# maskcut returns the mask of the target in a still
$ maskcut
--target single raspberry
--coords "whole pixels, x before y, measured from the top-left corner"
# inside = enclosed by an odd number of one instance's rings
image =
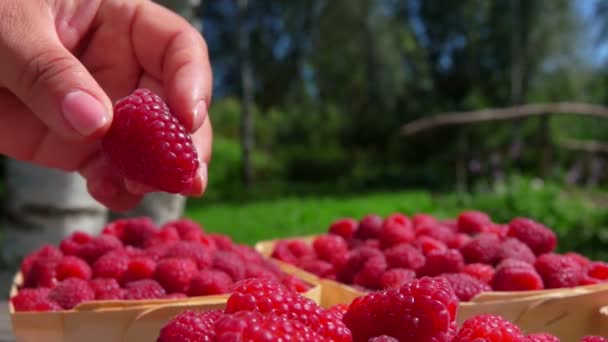
[[[463,211],[458,217],[457,222],[458,230],[464,233],[473,234],[480,233],[485,231],[485,227],[491,224],[492,222],[491,218],[487,214],[480,211]]]
[[[313,259],[307,259],[298,263],[297,266],[302,269],[323,278],[329,277],[336,274],[336,270],[333,264],[323,260]]]
[[[227,235],[215,233],[211,233],[207,235],[215,242],[215,244],[219,250],[229,251],[233,248],[234,243],[231,237]]]
[[[94,238],[86,232],[79,231],[75,231],[67,237],[61,241],[59,246],[62,252],[66,255],[79,255],[80,250],[84,244],[89,242]]]
[[[301,260],[307,258],[311,258],[315,257],[314,249],[303,241],[299,240],[282,240],[277,242],[272,253],[272,257],[290,264],[297,264]]]
[[[155,232],[154,235],[147,239],[145,243],[145,248],[149,248],[158,245],[173,243],[179,242],[181,239],[179,234],[176,228],[172,226],[167,226]]]
[[[215,331],[218,341],[284,341],[288,340],[293,341],[306,341],[321,342],[325,340],[322,337],[315,333],[308,327],[301,323],[295,320],[280,316],[269,316],[261,314],[257,312],[248,312],[246,311],[222,316],[216,322],[215,327]]]
[[[490,284],[494,276],[495,272],[494,268],[489,265],[478,263],[471,264],[465,265],[461,272],[467,274],[488,284]]]
[[[599,261],[597,262],[593,262],[588,265],[587,265],[586,269],[589,276],[600,280],[608,280],[608,263]]]
[[[368,260],[378,256],[382,256],[382,252],[377,249],[369,247],[364,246],[353,250],[349,254],[349,256],[344,266],[339,271],[338,278],[341,282],[349,284],[353,282],[356,274],[360,271]]]
[[[175,220],[168,222],[164,225],[163,225],[162,229],[167,229],[165,228],[171,227],[175,228],[178,232],[182,240],[191,241],[198,241],[205,231],[203,227],[197,222],[193,220],[185,218]]]
[[[335,221],[331,224],[328,230],[328,233],[340,236],[346,240],[350,239],[354,236],[359,224],[355,219],[349,218],[343,218]]]
[[[145,256],[147,256],[154,260],[154,261],[158,261],[163,258],[166,257],[169,251],[176,243],[174,242],[170,242],[168,243],[161,243],[155,244],[146,248],[145,251]],[[152,241],[153,239],[149,240]]]
[[[499,316],[487,314],[475,316],[464,322],[453,342],[483,341],[492,342],[524,342],[525,340],[524,334],[521,331],[516,325],[506,320]]]
[[[123,282],[130,282],[138,280],[152,278],[156,267],[156,262],[152,258],[146,257],[136,257],[129,260],[128,265],[123,277]]]
[[[166,292],[162,286],[156,281],[152,279],[144,279],[136,281],[125,284],[125,288],[124,299],[127,300],[154,299],[163,298],[166,294]]]
[[[432,215],[421,213],[412,216],[412,222],[416,231],[419,227],[424,226],[434,226],[439,225],[439,221],[434,217]]]
[[[236,254],[231,252],[222,251],[218,251],[213,255],[213,260],[212,267],[219,270],[223,271],[231,277],[234,282],[244,279],[246,274],[245,265],[242,259]]]
[[[374,290],[382,288],[380,281],[382,276],[387,268],[387,263],[383,253],[366,261],[361,269],[355,276],[353,282],[354,284],[370,289]]]
[[[26,256],[22,262],[20,268],[23,276],[26,277],[33,265],[35,260],[56,260],[60,259],[63,255],[61,251],[54,246],[50,245],[43,245],[43,246]]]
[[[424,266],[418,270],[417,274],[420,276],[434,276],[446,273],[457,273],[464,267],[465,263],[463,257],[458,250],[450,249],[443,251],[439,250],[430,252],[426,257],[426,261]]]
[[[17,294],[11,298],[11,302],[15,311],[19,312],[24,311],[57,311],[62,310],[61,306],[55,302],[48,299],[48,295],[51,289],[45,288],[39,288],[33,289],[25,288],[20,290]]]
[[[608,339],[604,337],[600,336],[584,336],[581,340],[581,342],[608,342]]]
[[[366,342],[371,338],[383,335],[391,336],[400,341],[447,341],[451,325],[455,318],[458,300],[448,282],[443,278],[422,278],[411,282],[399,288],[376,292],[355,299],[351,304],[343,319],[347,327],[351,330],[354,342]]]
[[[386,335],[383,335],[375,337],[369,339],[368,342],[400,342],[399,340],[393,337]]]
[[[563,255],[550,253],[539,256],[534,265],[537,271],[542,278],[546,288],[557,288],[572,287],[577,285],[585,273],[584,270],[576,260]]]
[[[412,223],[408,217],[402,214],[397,213],[390,215],[384,220],[379,238],[381,247],[386,248],[402,243],[410,242],[414,239],[415,235],[414,229]]]
[[[129,258],[136,258],[149,257],[147,252],[146,249],[130,246],[126,245],[128,246],[123,247],[125,252]]]
[[[265,266],[266,265],[254,264],[246,264],[246,274],[245,278],[258,278],[265,279],[274,280],[278,281],[278,275],[280,272]]]
[[[383,221],[382,217],[374,214],[370,214],[363,217],[359,222],[358,227],[355,232],[354,237],[361,239],[366,239],[379,238],[382,229]]]
[[[332,314],[337,315],[340,320],[341,320],[343,316],[346,312],[348,310],[349,306],[348,304],[342,304],[336,304],[328,308],[327,307],[327,312],[334,313]]]
[[[573,259],[574,260],[580,265],[584,268],[586,268],[591,262],[592,261],[588,258],[578,253],[574,252],[570,252],[563,254],[566,256]]]
[[[529,264],[520,260],[512,259],[506,259],[497,266],[492,283],[492,288],[497,291],[516,291],[539,290],[544,288],[543,280],[531,264]]]
[[[425,236],[420,236],[412,243],[420,250],[421,250],[424,255],[427,255],[429,252],[437,250],[447,250],[448,248],[445,243],[431,237]]]
[[[200,244],[196,242],[192,241],[182,241],[175,244],[168,248],[166,254],[163,256],[168,258],[173,257],[188,258],[193,260],[196,264],[199,269],[204,269],[209,267],[213,264],[212,257],[210,251]]]
[[[157,232],[157,228],[153,221],[148,217],[137,217],[135,218],[119,219],[110,223],[104,228],[102,233],[116,236],[126,245],[137,247],[144,247],[147,240],[154,236]]]
[[[551,334],[545,333],[535,333],[533,334],[529,334],[525,336],[525,342],[560,342],[560,339],[555,336]]]
[[[578,285],[580,286],[591,285],[599,284],[603,282],[602,280],[588,276],[589,275],[584,275],[579,281]]]
[[[95,298],[98,300],[113,300],[122,299],[124,294],[124,290],[120,286],[116,279],[112,278],[97,278],[89,281],[89,285],[93,290],[95,294]]]
[[[76,256],[80,257],[86,261],[90,264],[92,264],[100,257],[110,251],[123,248],[122,242],[116,237],[111,235],[104,234],[99,236],[95,237],[90,241],[86,243],[80,248],[79,252]]]
[[[204,312],[192,311],[188,310],[181,313],[173,318],[161,328],[157,342],[169,342],[190,341],[194,342],[199,341],[216,341],[215,328],[215,324],[218,319],[223,316],[222,310],[213,310]]]
[[[426,258],[418,249],[409,244],[399,244],[388,249],[384,251],[387,263],[390,268],[402,268],[411,269],[415,271],[421,268],[425,263]]]
[[[394,268],[388,270],[383,273],[380,279],[380,287],[383,289],[396,288],[408,283],[416,278],[416,274],[413,270],[401,268]]]
[[[318,258],[326,261],[330,262],[334,259],[336,255],[343,254],[347,253],[348,247],[346,240],[338,235],[329,234],[327,235],[321,235],[314,239],[313,243],[313,247],[316,254]]]
[[[68,310],[83,302],[95,300],[95,293],[87,281],[79,278],[68,278],[59,283],[56,287],[51,290],[48,295],[49,299],[58,303],[63,308]]]
[[[421,225],[416,228],[416,236],[418,237],[423,236],[427,236],[448,244],[454,240],[455,233],[448,227],[436,224],[438,225]]]
[[[129,258],[126,253],[122,250],[116,250],[107,253],[98,259],[93,265],[93,273],[95,278],[112,278],[116,279],[119,283],[123,283],[124,276],[128,268],[129,262]]]
[[[117,170],[127,178],[131,179],[166,192],[179,193],[190,188],[195,177],[199,164],[197,154],[192,142],[192,138],[181,123],[171,113],[167,106],[160,97],[145,89],[138,89],[132,94],[118,101],[114,108],[114,116],[111,127],[102,140],[102,150]]]
[[[547,253],[551,252],[556,248],[557,240],[555,233],[547,227],[533,220],[526,218],[514,218],[509,224],[509,228],[508,235],[517,238],[529,246],[532,251],[538,256]]]
[[[446,278],[453,288],[455,293],[461,301],[469,301],[477,295],[482,292],[488,292],[492,290],[492,288],[488,284],[466,274],[462,273],[454,273],[450,274],[445,274],[441,276]]]
[[[536,259],[536,256],[528,246],[519,240],[515,238],[508,238],[500,243],[497,254],[497,261],[499,262],[506,259],[517,259],[528,263],[533,264]]]
[[[477,263],[494,264],[497,260],[500,243],[499,238],[495,235],[486,233],[477,235],[475,238],[463,246],[460,250],[467,263]]]
[[[183,258],[167,258],[159,261],[154,273],[154,279],[160,283],[167,293],[180,292],[185,293],[187,292],[187,288],[192,278],[197,272],[197,266],[191,259]]]
[[[73,277],[84,279],[86,280],[91,278],[92,271],[89,265],[83,260],[77,257],[73,256],[64,256],[57,265],[56,270],[57,279],[61,281],[62,280]]]
[[[259,253],[252,247],[250,246],[240,244],[236,244],[229,250],[236,254],[247,264],[259,264],[259,265],[268,263],[268,261]],[[273,263],[270,264],[274,265]]]
[[[472,237],[466,234],[462,233],[457,233],[452,236],[452,238],[447,242],[447,246],[450,248],[459,249],[472,240]]]
[[[39,257],[34,260],[29,268],[29,269],[24,280],[24,287],[45,287],[52,288],[56,286],[58,282],[56,269],[62,258],[57,256],[52,256],[48,257]]]
[[[188,296],[200,296],[220,294],[229,293],[234,285],[234,283],[231,277],[223,271],[210,269],[206,270],[202,270],[193,276],[188,287]]]
[[[282,283],[285,287],[293,292],[302,293],[308,291],[310,288],[310,284],[307,283],[303,280],[291,274],[283,274],[280,278],[281,283]]]

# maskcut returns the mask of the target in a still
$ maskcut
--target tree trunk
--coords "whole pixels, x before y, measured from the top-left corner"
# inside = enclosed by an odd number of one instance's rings
[[[254,87],[252,67],[250,57],[250,46],[249,31],[246,25],[246,20],[248,5],[248,0],[237,0],[238,10],[237,30],[238,48],[239,48],[242,96],[241,101],[242,110],[241,125],[242,167],[242,176],[244,185],[249,187],[252,183],[254,178],[254,173],[252,159],[252,154],[254,146],[254,122],[252,112]]]
[[[510,75],[511,91],[511,105],[518,105],[523,103],[523,69],[524,59],[521,39],[522,37],[520,16],[521,14],[521,5],[520,0],[511,0],[511,71]],[[521,153],[522,145],[521,128],[522,120],[513,120],[512,127],[512,141],[509,153],[509,158],[510,162],[518,159]]]

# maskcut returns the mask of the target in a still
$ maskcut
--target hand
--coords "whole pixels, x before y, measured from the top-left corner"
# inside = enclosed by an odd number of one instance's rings
[[[195,185],[186,195],[200,195],[205,191],[212,139],[211,124],[206,112],[211,100],[212,76],[205,42],[198,32],[183,19],[165,8],[146,0],[1,0],[0,5],[0,109],[0,153],[21,160],[48,167],[80,172],[85,178],[91,195],[105,205],[114,210],[126,210],[136,206],[145,192],[152,190],[123,178],[114,172],[100,155],[99,140],[110,126],[112,119],[112,103],[141,87],[149,88],[167,101],[172,111],[192,134],[201,164]]]

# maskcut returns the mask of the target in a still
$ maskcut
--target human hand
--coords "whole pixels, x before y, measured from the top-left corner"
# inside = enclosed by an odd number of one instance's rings
[[[146,0],[1,0],[0,5],[0,109],[0,153],[21,160],[48,167],[80,172],[86,180],[89,191],[94,198],[113,210],[126,210],[135,206],[146,192],[154,190],[123,178],[113,170],[100,153],[100,140],[112,123],[112,103],[139,88],[147,88],[162,96],[183,125],[190,131],[200,159],[200,168],[193,186],[185,195],[202,195],[207,184],[207,164],[210,158],[212,137],[211,124],[206,112],[211,100],[212,79],[206,44],[198,32],[183,19],[165,8]]]

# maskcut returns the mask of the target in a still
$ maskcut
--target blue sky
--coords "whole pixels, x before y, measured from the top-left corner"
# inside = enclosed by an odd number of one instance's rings
[[[577,11],[581,17],[581,22],[585,25],[585,29],[587,33],[583,35],[584,42],[580,42],[583,50],[582,56],[590,63],[595,66],[598,66],[604,64],[608,58],[608,41],[600,44],[597,43],[597,37],[600,27],[598,20],[594,15],[594,10],[598,2],[607,0],[573,0]]]

